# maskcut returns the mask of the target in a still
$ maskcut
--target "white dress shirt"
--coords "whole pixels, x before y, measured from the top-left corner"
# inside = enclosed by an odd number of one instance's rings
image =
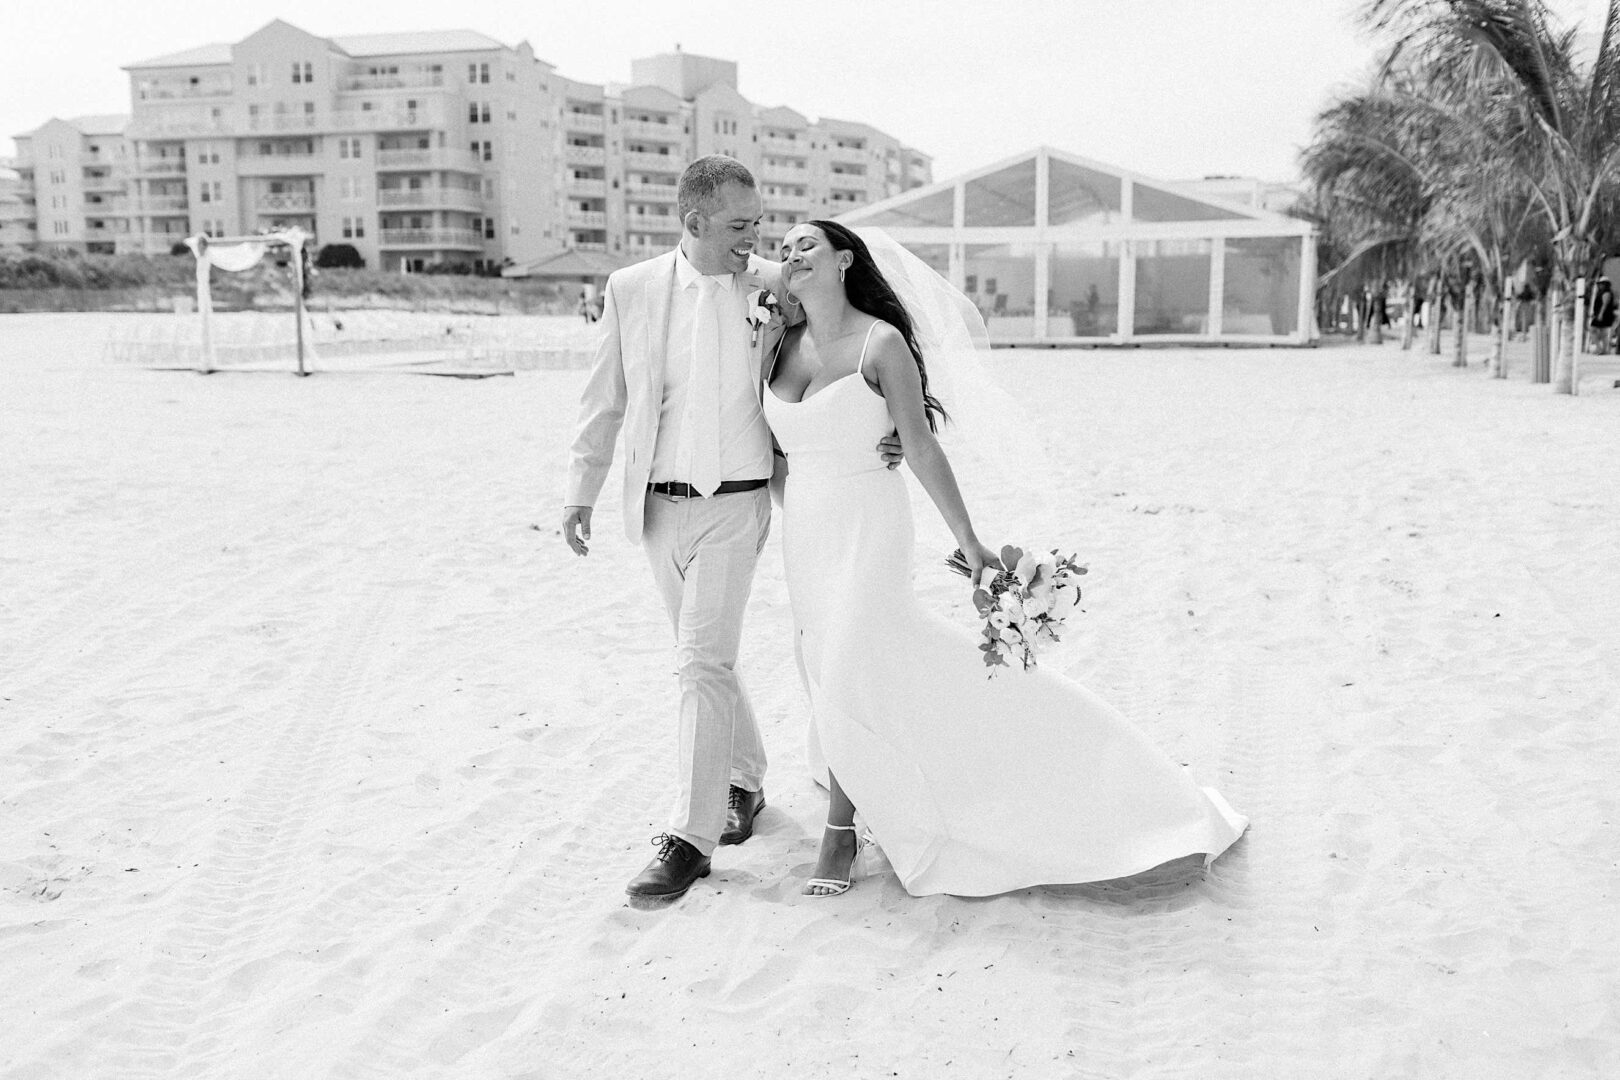
[[[720,288],[717,297],[721,308],[720,407],[720,480],[768,479],[773,469],[770,433],[763,415],[759,393],[760,372],[754,358],[747,315],[747,298],[730,273],[711,276]],[[660,417],[650,477],[652,482],[689,482],[691,478],[677,474],[676,451],[680,441],[692,355],[693,326],[700,274],[681,250],[676,253],[676,283],[671,303]]]

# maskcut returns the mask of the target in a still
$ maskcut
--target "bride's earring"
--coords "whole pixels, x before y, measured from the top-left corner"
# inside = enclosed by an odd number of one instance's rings
[[[839,273],[839,278],[841,283],[844,283],[847,267],[844,266],[840,266]]]

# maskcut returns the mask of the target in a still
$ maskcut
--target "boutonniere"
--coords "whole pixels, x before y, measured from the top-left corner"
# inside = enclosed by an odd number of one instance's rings
[[[782,317],[780,303],[770,291],[762,288],[753,291],[748,297],[749,312],[747,320],[751,328],[750,347],[757,347],[760,332],[772,319]]]

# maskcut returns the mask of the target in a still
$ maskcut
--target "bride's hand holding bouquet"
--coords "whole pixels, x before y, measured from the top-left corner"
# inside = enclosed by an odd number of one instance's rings
[[[998,559],[980,545],[970,545],[967,550],[957,549],[946,561],[947,567],[974,582],[974,605],[985,622],[979,648],[990,674],[1015,659],[1025,671],[1037,665],[1036,655],[1043,646],[1059,643],[1068,615],[1076,608],[1082,595],[1077,581],[1088,569],[1077,564],[1074,556],[1062,556],[1055,550],[1047,554],[1027,553],[1012,546],[1004,547]]]

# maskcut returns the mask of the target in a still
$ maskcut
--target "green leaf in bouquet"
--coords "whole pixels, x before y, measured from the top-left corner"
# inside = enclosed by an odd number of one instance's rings
[[[1000,556],[1003,566],[1006,570],[1010,571],[1017,567],[1019,561],[1023,558],[1024,552],[1020,549],[1008,544],[1001,549]]]
[[[981,617],[987,617],[993,608],[994,603],[989,592],[982,588],[978,588],[974,591],[972,599],[976,609]]]

